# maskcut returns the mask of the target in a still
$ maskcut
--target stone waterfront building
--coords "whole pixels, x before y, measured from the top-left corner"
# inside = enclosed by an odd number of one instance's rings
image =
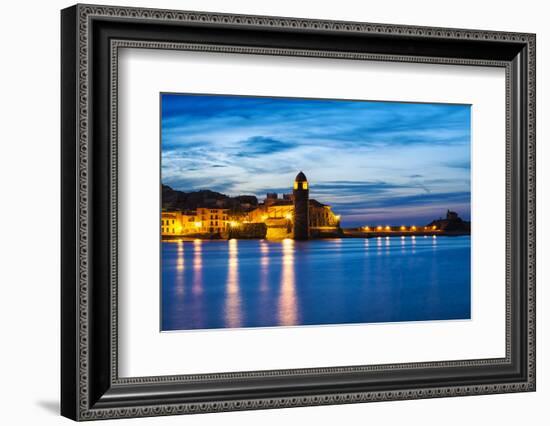
[[[257,208],[249,212],[247,219],[250,223],[265,223],[267,227],[266,239],[276,239],[293,238],[297,240],[304,240],[322,233],[338,233],[340,226],[340,218],[332,210],[330,206],[309,198],[309,184],[304,173],[300,171],[294,180],[292,193],[283,194],[281,199],[276,193],[268,193],[263,203],[259,204]]]
[[[465,221],[461,219],[457,213],[453,211],[447,210],[446,217],[435,220],[428,224],[427,227],[434,227],[442,231],[449,232],[470,232],[471,225],[469,221]]]

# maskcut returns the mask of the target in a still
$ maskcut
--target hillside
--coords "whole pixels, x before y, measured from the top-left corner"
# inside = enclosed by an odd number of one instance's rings
[[[209,207],[228,208],[235,211],[240,211],[249,209],[258,205],[258,201],[256,197],[251,195],[243,195],[231,197],[221,193],[209,190],[202,190],[190,192],[185,192],[173,189],[167,185],[162,185],[162,210],[196,210],[197,207]]]

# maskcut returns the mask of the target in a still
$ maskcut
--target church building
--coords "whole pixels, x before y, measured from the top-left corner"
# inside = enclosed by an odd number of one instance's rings
[[[276,193],[268,193],[266,199],[254,210],[248,213],[248,221],[252,223],[264,222],[267,227],[267,239],[275,239],[292,238],[296,240],[306,240],[317,233],[322,232],[338,232],[340,225],[340,217],[334,214],[330,206],[309,198],[309,183],[304,173],[300,171],[294,180],[292,194],[284,194],[280,199]]]

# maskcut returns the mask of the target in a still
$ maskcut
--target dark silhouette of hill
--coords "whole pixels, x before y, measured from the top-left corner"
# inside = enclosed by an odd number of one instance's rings
[[[209,190],[203,190],[188,192],[181,191],[172,189],[170,186],[162,184],[162,210],[178,210],[183,211],[194,210],[198,207],[223,208],[228,208],[235,211],[244,211],[257,206],[258,202],[257,197],[250,195],[242,195],[231,197],[221,193]]]

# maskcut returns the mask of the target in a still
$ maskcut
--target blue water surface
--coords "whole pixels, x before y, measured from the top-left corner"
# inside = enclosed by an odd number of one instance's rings
[[[362,323],[462,319],[470,319],[470,237],[406,237],[364,239],[360,238],[317,240],[302,242],[290,240],[275,242],[260,240],[239,240],[162,242],[162,276],[161,327],[162,331],[198,329]]]

